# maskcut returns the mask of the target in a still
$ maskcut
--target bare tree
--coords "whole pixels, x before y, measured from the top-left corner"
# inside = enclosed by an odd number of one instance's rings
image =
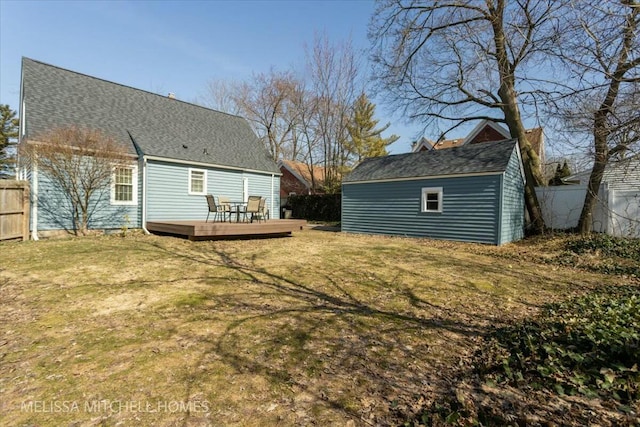
[[[307,64],[309,80],[309,89],[314,94],[316,107],[314,123],[316,135],[320,142],[321,150],[321,161],[324,167],[325,175],[325,184],[329,191],[336,190],[349,157],[346,148],[346,142],[348,138],[348,130],[347,125],[351,116],[351,109],[357,97],[362,91],[361,83],[359,79],[359,59],[350,42],[337,45],[332,45],[326,36],[316,36],[313,46],[307,50]]]
[[[236,98],[236,102],[239,106],[241,114],[251,122],[257,134],[265,143],[274,160],[279,160],[283,158],[295,158],[297,151],[297,145],[293,133],[296,123],[298,113],[295,108],[293,99],[301,84],[292,72],[279,72],[272,69],[268,72],[255,75],[251,82],[243,84],[245,89],[241,91],[242,95]]]
[[[306,79],[299,78],[294,71],[277,71],[273,69],[266,73],[256,74],[247,82],[234,84],[216,83],[210,85],[209,98],[202,103],[213,108],[225,107],[248,119],[257,135],[262,139],[275,161],[280,159],[301,161],[307,163],[313,180],[315,166],[322,165],[324,173],[324,184],[330,192],[338,189],[341,175],[345,170],[351,155],[348,146],[348,125],[356,98],[364,90],[358,69],[359,59],[350,42],[331,44],[326,36],[316,36],[313,45],[307,50]]]
[[[640,99],[640,3],[633,0],[582,0],[573,3],[565,15],[565,35],[559,55],[571,74],[572,86],[567,89],[560,105],[562,114],[577,133],[590,133],[592,137],[592,150],[593,165],[589,180],[588,187],[578,226],[580,232],[584,233],[592,231],[592,216],[606,167],[612,160],[619,159],[635,148],[640,140],[640,111],[638,107]]]
[[[526,177],[525,200],[534,231],[542,231],[544,224],[534,187],[543,183],[537,154],[528,141],[521,115],[521,108],[525,105],[533,106],[546,95],[547,79],[541,78],[540,68],[548,57],[548,51],[554,47],[558,32],[555,14],[561,3],[550,0],[455,0],[423,3],[418,1],[389,0],[381,5],[373,16],[370,27],[370,38],[374,46],[375,78],[380,88],[387,93],[392,105],[402,110],[409,118],[422,120],[426,126],[445,128],[443,135],[468,121],[484,119],[505,123],[513,137],[518,139]]]
[[[238,100],[244,98],[243,90],[244,88],[242,84],[236,81],[214,80],[208,83],[207,89],[205,95],[196,100],[197,103],[209,108],[234,115],[240,115],[242,112]]]
[[[316,130],[315,124],[318,112],[319,101],[313,93],[302,86],[295,92],[294,101],[294,107],[298,114],[298,119],[293,134],[299,148],[295,157],[291,159],[302,162],[306,164],[311,178],[311,187],[313,191],[319,187],[319,183],[315,181],[316,176],[314,172],[320,156],[318,154],[321,140],[319,134]]]
[[[292,71],[278,71],[271,68],[270,72],[254,74],[251,79],[243,82],[229,81],[214,81],[209,84],[207,94],[198,102],[202,105],[232,114],[239,115],[247,119],[258,136],[264,143],[274,160],[287,159],[295,159],[299,149],[294,131],[296,125],[298,113],[295,104],[295,99],[303,84]]]
[[[96,130],[92,130],[75,127],[56,128],[32,141],[26,141],[20,145],[20,156],[22,161],[37,167],[39,173],[55,187],[69,201],[74,233],[79,234],[86,234],[90,220],[103,201],[101,196],[110,190],[112,176],[116,167],[125,165],[129,166],[133,160],[124,147],[113,139]]]

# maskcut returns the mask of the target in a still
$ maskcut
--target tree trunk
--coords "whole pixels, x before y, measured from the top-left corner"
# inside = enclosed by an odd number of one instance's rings
[[[578,231],[584,234],[592,231],[592,220],[593,212],[606,166],[611,156],[608,145],[611,132],[608,122],[608,117],[615,113],[615,106],[625,74],[630,70],[638,67],[640,59],[636,57],[629,59],[629,55],[637,48],[636,38],[638,9],[638,4],[631,0],[626,0],[622,3],[630,8],[626,17],[626,23],[623,29],[622,47],[617,60],[615,71],[607,77],[609,85],[606,95],[599,108],[594,114],[593,129],[595,155],[593,168],[589,180],[588,187],[578,225]]]
[[[578,225],[578,233],[587,234],[592,231],[593,221],[593,213],[598,197],[600,187],[605,169],[610,157],[609,154],[607,140],[609,134],[606,122],[607,108],[604,104],[595,114],[594,123],[594,144],[595,152],[594,165],[590,175],[587,190]]]
[[[606,165],[606,161],[604,162],[595,162],[593,169],[589,179],[588,186],[578,225],[578,231],[582,234],[587,234],[592,231],[593,221],[593,212],[598,198],[599,190]]]
[[[538,199],[535,191],[535,187],[541,185],[542,180],[539,165],[539,159],[537,154],[533,149],[527,138],[525,130],[521,120],[519,111],[515,97],[515,91],[507,89],[505,90],[514,94],[513,96],[507,94],[503,99],[506,105],[504,109],[506,122],[512,136],[517,138],[522,157],[523,167],[526,179],[525,188],[525,201],[532,227],[532,231],[536,234],[541,234],[544,230],[545,225]],[[502,87],[499,92],[503,92]]]
[[[525,174],[525,201],[532,227],[532,231],[536,234],[541,234],[544,230],[544,221],[535,190],[535,187],[542,183],[538,156],[531,146],[527,138],[525,129],[522,122],[517,101],[517,93],[515,89],[515,76],[513,67],[509,60],[506,48],[503,24],[504,1],[498,1],[496,7],[491,9],[493,17],[492,23],[500,81],[498,94],[503,104],[502,108],[511,136],[517,138],[522,157],[523,167]]]

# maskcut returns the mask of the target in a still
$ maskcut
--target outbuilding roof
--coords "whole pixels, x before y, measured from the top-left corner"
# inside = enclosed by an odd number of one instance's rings
[[[513,139],[498,142],[466,145],[443,150],[431,150],[365,159],[347,176],[343,179],[344,183],[409,178],[456,175],[464,175],[505,171],[517,142]]]
[[[74,125],[87,128],[98,129],[129,147],[132,153],[177,160],[280,174],[276,164],[244,118],[205,108],[200,106],[71,71],[23,57],[22,96],[24,103],[25,137],[31,140],[55,128]]]

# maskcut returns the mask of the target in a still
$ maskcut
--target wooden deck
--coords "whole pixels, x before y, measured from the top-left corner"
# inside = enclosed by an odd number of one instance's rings
[[[191,240],[203,240],[233,238],[254,238],[291,235],[293,231],[302,230],[306,224],[306,220],[290,219],[273,219],[268,221],[250,223],[244,222],[237,223],[221,222],[213,222],[180,220],[156,222],[147,222],[146,227],[149,232],[175,235],[185,237]]]

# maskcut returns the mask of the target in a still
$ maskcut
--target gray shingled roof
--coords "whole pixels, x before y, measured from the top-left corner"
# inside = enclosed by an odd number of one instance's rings
[[[608,184],[610,189],[625,191],[636,191],[640,185],[640,154],[618,161],[611,161],[606,167],[604,172],[602,181]],[[570,183],[577,180],[581,185],[587,185],[591,174],[591,168],[574,174],[562,180]]]
[[[473,144],[441,150],[433,150],[404,154],[386,156],[367,159],[358,165],[348,176],[344,178],[343,182],[371,181],[404,178],[472,174],[505,171],[516,144],[516,140],[507,140],[499,142],[491,143]]]
[[[145,155],[276,173],[280,171],[245,119],[166,97],[71,71],[23,57],[23,99],[25,103],[26,137],[33,139],[53,128],[72,125],[99,129],[129,147],[132,153],[136,152],[131,140],[135,142]]]

